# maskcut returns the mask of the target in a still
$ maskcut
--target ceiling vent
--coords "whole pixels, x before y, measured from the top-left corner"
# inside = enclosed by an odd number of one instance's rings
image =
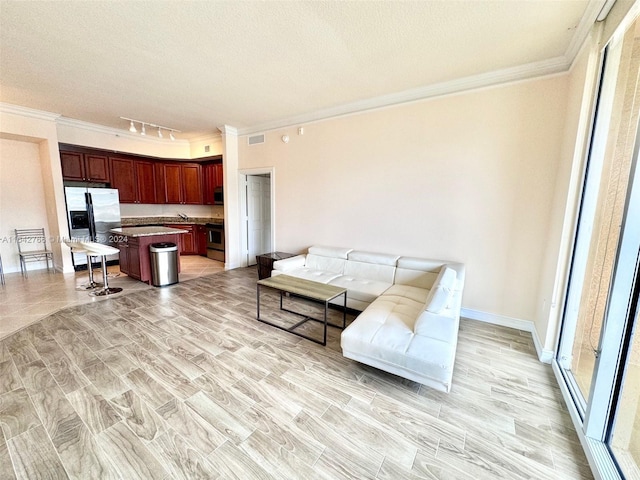
[[[248,145],[252,145],[261,144],[265,142],[265,137],[264,133],[259,135],[248,136]]]

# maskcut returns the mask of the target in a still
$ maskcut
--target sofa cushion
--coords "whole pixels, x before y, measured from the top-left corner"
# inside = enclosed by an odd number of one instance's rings
[[[340,275],[334,272],[325,271],[307,268],[308,267],[302,267],[284,271],[278,271],[276,270],[272,272],[272,275],[283,274],[289,275],[295,277],[326,284],[335,278],[339,277]]]
[[[290,269],[302,267],[305,265],[306,257],[305,255],[298,255],[296,256],[276,261],[273,264],[273,270],[283,271],[283,272]]]
[[[439,314],[435,314],[425,310],[417,318],[414,327],[414,333],[417,335],[433,338],[440,341],[452,343],[456,343],[458,328],[458,321],[450,310],[448,315]]]
[[[419,303],[424,307],[424,303],[429,293],[429,289],[420,288],[407,285],[401,285],[395,284],[385,291],[383,294],[386,298],[387,296],[391,297],[394,296],[407,298]]]
[[[358,278],[347,275],[343,275],[332,279],[329,283],[333,285],[348,289],[347,295],[349,299],[359,300],[364,302],[371,303],[393,284],[389,283],[370,280],[366,278]]]
[[[424,259],[411,257],[400,257],[397,262],[397,267],[396,271],[395,284],[408,285],[420,288],[431,289],[444,264],[444,261]]]
[[[395,266],[362,262],[349,259],[345,264],[344,269],[344,274],[355,278],[366,279],[392,284],[394,280],[395,270]]]
[[[446,307],[447,307],[452,297],[456,281],[456,271],[448,267],[443,267],[427,297],[425,305],[425,309],[433,313],[439,313]]]
[[[373,264],[386,265],[390,266],[395,267],[399,256],[381,253],[370,252],[360,251],[354,250],[348,254],[348,260]]]
[[[305,267],[311,269],[336,273],[340,275],[344,273],[344,267],[346,263],[346,260],[341,258],[320,256],[313,254],[307,254]]]
[[[354,250],[350,248],[335,247],[321,246],[313,246],[308,249],[308,253],[311,254],[326,257],[330,257],[342,259],[346,260],[348,258],[348,254]]]

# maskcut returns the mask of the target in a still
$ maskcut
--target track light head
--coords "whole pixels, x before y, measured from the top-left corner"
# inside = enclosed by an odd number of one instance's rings
[[[164,137],[162,130],[169,132],[169,137],[172,141],[176,141],[175,140],[174,132],[182,132],[178,130],[164,126],[153,123],[145,122],[138,120],[126,117],[119,117],[122,119],[130,122],[129,132],[134,133],[138,132],[135,125],[138,122],[141,126],[140,131],[140,135],[146,136],[146,128],[147,124],[150,128],[157,128],[157,134],[160,139],[163,139]]]

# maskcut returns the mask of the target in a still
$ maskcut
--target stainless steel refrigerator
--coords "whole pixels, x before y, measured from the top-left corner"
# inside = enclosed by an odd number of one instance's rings
[[[70,235],[72,240],[92,241],[116,247],[113,236],[108,230],[121,226],[120,208],[118,190],[105,188],[65,187],[65,194]],[[87,260],[85,254],[72,254],[75,270],[86,268]],[[118,260],[118,254],[107,256],[106,261]]]

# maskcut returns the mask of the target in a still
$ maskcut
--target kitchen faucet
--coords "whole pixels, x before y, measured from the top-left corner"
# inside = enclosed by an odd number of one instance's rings
[[[187,219],[188,221],[188,216],[186,214],[182,213],[177,213],[178,216],[182,219],[186,221]]]

